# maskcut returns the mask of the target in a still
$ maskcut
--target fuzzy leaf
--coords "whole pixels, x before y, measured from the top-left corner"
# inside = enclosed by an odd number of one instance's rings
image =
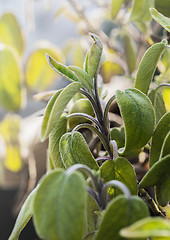
[[[149,8],[154,6],[154,0],[133,0],[132,11],[130,16],[130,20],[133,21],[143,22],[150,21],[151,19],[151,15],[149,11]]]
[[[150,47],[145,53],[140,63],[136,77],[135,85],[135,89],[136,88],[140,90],[147,95],[151,81],[153,78],[154,73],[158,62],[162,54],[166,48],[167,46],[167,41],[163,39],[161,43],[157,43]]]
[[[110,130],[110,134],[111,140],[115,140],[117,144],[118,148],[123,148],[123,147],[125,144],[125,136],[124,127],[118,128],[119,127],[115,127]]]
[[[103,45],[100,39],[97,35],[90,33],[91,36],[95,42],[94,43],[91,48],[88,58],[88,72],[90,75],[92,79],[97,76],[99,70],[101,58],[103,47]]]
[[[23,105],[25,98],[24,90],[22,80],[22,75],[23,71],[20,64],[19,59],[19,57],[16,51],[8,46],[4,45],[0,46],[0,106],[4,108],[5,110],[14,111],[18,110]]]
[[[51,240],[81,240],[83,234],[85,222],[86,191],[85,181],[80,173],[74,172],[70,175],[66,174],[63,170],[59,169],[53,171],[44,177],[41,181],[37,192],[35,196],[34,203],[34,214],[33,218],[36,230],[39,235],[42,239]]]
[[[110,239],[118,240],[122,240],[125,238],[123,238],[119,235],[119,231],[123,228],[141,219],[149,216],[148,209],[144,202],[139,198],[134,196],[129,199],[127,199],[123,196],[122,195],[112,200],[111,201],[108,205],[104,214],[103,214],[101,222],[95,238],[95,240],[112,240]]]
[[[24,47],[24,41],[21,29],[17,20],[15,16],[11,13],[6,13],[2,15],[0,19],[0,40],[5,44],[12,46],[20,55],[23,53]]]
[[[58,73],[62,76],[63,76],[69,80],[73,82],[74,81],[79,81],[76,75],[64,65],[60,63],[55,60],[50,56],[47,54],[46,53],[46,58],[49,64],[54,71]]]
[[[92,154],[89,149],[87,144],[84,138],[81,133],[77,132],[72,133],[74,134],[68,133],[64,134],[61,139],[60,142],[60,151],[63,163],[65,166],[67,168],[75,164],[82,164],[86,165],[92,169],[98,170],[98,166]]]
[[[93,88],[93,81],[90,75],[84,70],[83,69],[76,66],[69,66],[68,69],[69,69],[75,73],[78,79],[78,80],[82,85],[83,86],[87,89],[90,90]]]
[[[35,188],[27,198],[20,211],[15,224],[11,234],[8,240],[18,240],[20,233],[28,222],[32,216],[33,214],[33,201],[36,193],[36,189]]]
[[[156,217],[149,217],[138,221],[132,225],[128,227],[121,230],[120,233],[122,237],[133,239],[145,237],[170,237],[170,225],[169,221],[162,218]],[[159,240],[159,238],[154,239],[156,240],[157,239]],[[166,239],[168,240],[169,238],[164,238]]]
[[[158,12],[155,8],[151,8],[150,10],[151,14],[155,21],[156,21],[164,28],[169,32],[170,32],[170,18],[165,17],[164,15]]]
[[[154,111],[150,100],[147,96],[137,89],[130,88],[122,92],[119,90],[116,91],[116,98],[120,109],[121,115],[123,119],[125,130],[125,146],[123,149],[119,149],[119,154],[123,155],[139,149],[147,144],[153,133],[154,129],[155,119],[154,115]]]
[[[81,84],[75,82],[70,84],[60,92],[58,92],[54,95],[53,96],[49,102],[46,108],[45,114],[43,120],[41,134],[41,140],[43,141],[47,138],[50,133],[54,128],[59,119],[63,112],[65,108],[74,95],[76,94],[81,87]]]
[[[131,165],[127,159],[120,157],[118,157],[115,161],[111,161],[111,160],[104,162],[100,168],[101,176],[104,180],[104,182],[107,182],[111,180],[116,180],[120,181],[126,185],[130,191],[132,195],[137,195],[137,186],[136,175],[132,165]],[[121,193],[115,187],[114,190],[113,195],[111,190],[111,192],[108,192],[112,195],[116,196]]]
[[[149,164],[151,168],[160,158],[161,158],[163,149],[162,147],[167,135],[169,134],[170,130],[170,112],[164,114],[160,121],[158,123],[153,135],[150,154],[150,159]],[[169,153],[170,155],[170,152]]]
[[[150,169],[146,174],[141,181],[139,185],[140,188],[145,188],[150,186],[154,186],[161,183],[162,182],[167,178],[170,177],[170,171],[169,173],[170,163],[170,154],[156,162]]]
[[[59,120],[56,124],[55,127],[49,136],[49,152],[53,165],[55,168],[59,167],[63,168],[64,166],[62,162],[59,150],[59,142],[62,135],[66,133],[67,129],[67,119],[66,115],[62,115]]]
[[[111,8],[112,12],[112,18],[116,17],[124,2],[124,0],[112,0],[112,10]]]

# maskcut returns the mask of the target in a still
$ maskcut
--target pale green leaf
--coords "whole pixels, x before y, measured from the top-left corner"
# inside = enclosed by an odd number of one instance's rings
[[[3,45],[1,46],[0,47],[0,106],[7,110],[14,111],[15,111],[21,108],[25,101],[25,96],[24,94],[25,92],[22,81],[23,81],[22,76],[23,72],[22,68],[20,64],[19,58],[16,51],[13,49],[9,47]]]
[[[130,19],[131,21],[146,22],[151,20],[151,15],[149,11],[149,7],[150,8],[154,6],[154,0],[133,0],[132,9],[131,16],[130,14]]]
[[[32,216],[33,214],[33,203],[36,192],[36,190],[35,188],[27,198],[20,211],[15,224],[11,234],[8,240],[18,240],[20,233],[25,226],[28,222]]]
[[[18,21],[15,16],[11,13],[6,13],[2,15],[0,19],[0,41],[1,41],[5,44],[12,46],[20,55],[23,53],[24,47],[24,41],[22,33],[21,28],[19,25]]]
[[[112,0],[112,7],[111,5],[112,9],[111,8],[112,12],[111,10],[112,15],[112,18],[116,17],[124,2],[124,0]]]
[[[165,113],[158,123],[154,132],[152,140],[150,155],[150,159],[149,164],[151,168],[160,158],[161,158],[163,149],[162,147],[167,135],[169,134],[170,130],[170,112]]]
[[[49,102],[46,108],[45,114],[43,120],[41,132],[41,140],[44,141],[48,136],[55,126],[63,112],[65,108],[74,95],[78,92],[81,87],[81,84],[75,82],[70,84],[60,92],[58,92],[54,95],[53,96]]]
[[[34,199],[34,213],[33,218],[36,230],[39,235],[42,239],[51,240],[82,240],[83,233],[85,226],[85,211],[87,194],[86,189],[85,181],[80,173],[74,172],[68,175],[63,170],[59,169],[60,170],[54,170],[43,178],[41,181]]]
[[[149,89],[150,84],[153,78],[157,64],[162,54],[166,48],[167,46],[167,42],[168,41],[164,40],[160,43],[157,43],[150,47],[145,53],[141,61],[137,72],[135,84],[135,88],[139,89],[140,90],[144,93],[147,94]]]
[[[137,89],[130,88],[122,92],[119,90],[116,91],[116,98],[120,109],[121,115],[123,119],[125,130],[125,144],[124,148],[120,149],[119,150],[119,154],[125,155],[135,150],[135,151],[146,145],[147,143],[150,139],[152,135],[154,130],[155,120],[154,111],[150,100],[147,96]]]
[[[103,213],[101,222],[95,238],[95,240],[110,240],[112,239],[117,240],[121,240],[125,239],[120,236],[119,231],[123,228],[130,225],[138,220],[149,216],[148,208],[145,204],[140,198],[133,196],[127,200],[124,196],[120,195],[122,196],[117,197],[110,202],[107,207],[104,213]]]
[[[120,233],[122,237],[130,238],[130,239],[146,237],[170,237],[170,222],[167,220],[162,218],[156,217],[149,217],[138,221],[132,225],[128,227],[121,230]],[[164,238],[168,240],[170,238]],[[156,240],[158,238],[154,239]]]
[[[155,8],[151,8],[150,10],[151,14],[155,21],[156,21],[164,28],[169,32],[170,32],[170,18],[165,17],[164,15],[158,12]]]

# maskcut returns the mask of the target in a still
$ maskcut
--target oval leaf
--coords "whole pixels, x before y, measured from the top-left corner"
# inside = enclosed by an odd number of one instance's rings
[[[140,63],[136,77],[135,85],[135,89],[136,88],[140,90],[147,95],[151,81],[153,78],[157,64],[162,54],[166,48],[167,46],[167,42],[168,41],[164,40],[160,43],[157,43],[150,47],[145,53]]]
[[[126,185],[130,191],[132,195],[137,195],[137,186],[136,175],[132,165],[130,163],[127,159],[120,157],[118,157],[115,161],[109,160],[102,164],[102,165],[100,168],[101,178],[103,178],[105,183],[111,180],[116,180],[120,181]],[[114,188],[114,189],[113,195],[112,192],[113,191],[109,192],[109,194],[116,196],[121,193],[116,189],[118,188]]]
[[[170,237],[170,225],[169,221],[162,218],[156,217],[150,217],[143,219],[126,228],[121,230],[120,233],[122,237],[133,239],[133,238],[156,237]]]
[[[166,179],[168,177],[170,177],[170,171],[169,173],[170,165],[170,154],[155,163],[146,174],[141,181],[139,185],[140,188],[145,188],[150,186],[154,186],[160,183]]]
[[[150,154],[150,159],[149,164],[151,168],[160,158],[161,158],[163,149],[162,147],[167,135],[169,134],[170,130],[170,112],[169,112],[165,114],[158,123],[153,135]],[[169,153],[170,155],[170,152]]]
[[[155,21],[156,21],[164,28],[169,32],[170,32],[170,18],[166,17],[162,14],[158,12],[155,8],[151,8],[150,10],[151,14]]]
[[[16,111],[17,110],[22,106],[25,99],[23,93],[25,92],[22,85],[22,71],[17,53],[11,48],[6,46],[2,46],[2,48],[0,48],[0,104],[4,109],[12,111]]]
[[[24,47],[24,40],[22,34],[21,29],[17,20],[15,16],[11,13],[6,13],[2,15],[0,19],[0,40],[5,44],[12,46],[20,55],[23,53]]]
[[[22,230],[26,225],[30,219],[33,214],[33,201],[36,193],[36,189],[35,188],[27,198],[20,211],[15,224],[11,234],[8,240],[18,240],[20,233]]]
[[[57,122],[55,127],[51,133],[49,137],[49,152],[53,165],[55,168],[59,167],[63,168],[64,166],[62,162],[59,150],[59,142],[62,135],[66,133],[67,129],[67,119],[66,115],[62,115],[64,116],[61,116],[58,122]]]
[[[65,88],[63,89],[61,93],[59,92],[53,95],[46,108],[45,114],[43,120],[41,132],[41,140],[44,141],[48,136],[55,126],[63,112],[65,108],[74,95],[76,94],[81,87],[81,84],[75,82],[70,84]]]
[[[96,236],[95,240],[110,240],[112,239],[117,240],[121,240],[125,239],[121,237],[119,233],[120,230],[125,227],[128,226],[136,221],[149,216],[148,209],[144,202],[139,198],[137,197],[132,197],[129,199],[127,199],[123,196],[119,196],[111,201],[108,205],[104,214],[103,214],[101,222],[98,230]]]
[[[147,144],[153,133],[155,121],[154,112],[150,99],[144,94],[138,90],[130,88],[126,90],[125,89],[125,93],[118,90],[116,92],[116,97],[124,123],[125,131],[125,147],[118,152],[121,154],[126,154],[135,150],[139,149]]]
[[[34,203],[34,212],[33,219],[35,224],[36,230],[42,239],[50,240],[54,240],[58,239],[63,240],[81,240],[83,233],[85,225],[85,217],[86,195],[86,187],[85,182],[83,178],[79,173],[75,172],[69,175],[60,169],[60,170],[53,171],[47,175],[42,179],[35,196]]]
[[[170,176],[168,177],[162,182],[156,186],[156,197],[158,202],[160,206],[165,207],[170,201]]]
[[[60,49],[48,42],[44,42],[46,43],[43,43],[33,52],[31,54],[28,58],[26,64],[26,81],[27,85],[31,90],[36,91],[43,91],[49,87],[54,81],[57,77],[56,73],[50,68],[46,61],[45,53],[47,53],[51,55],[57,59],[58,61],[63,62],[64,58],[62,53]]]

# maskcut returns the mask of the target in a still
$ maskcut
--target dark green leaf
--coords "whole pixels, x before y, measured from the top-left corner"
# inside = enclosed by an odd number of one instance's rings
[[[120,233],[122,237],[130,238],[130,239],[146,237],[165,237],[170,236],[170,225],[169,221],[162,218],[154,217],[149,217],[144,219],[143,219],[124,229],[122,229]],[[163,239],[167,240],[170,238],[153,238],[156,240]]]
[[[18,240],[20,233],[25,226],[28,222],[33,214],[33,201],[36,193],[36,189],[31,192],[31,193],[27,198],[21,209],[11,234],[8,240]]]
[[[136,175],[132,165],[130,163],[127,159],[120,157],[118,157],[115,161],[109,160],[102,164],[101,168],[100,166],[101,178],[103,178],[105,183],[111,180],[116,180],[120,181],[126,185],[130,191],[132,195],[136,195],[137,193],[137,186]],[[121,193],[115,187],[114,189],[114,193],[111,189],[109,192],[110,195],[118,196],[117,195]]]
[[[158,0],[155,0],[155,7],[159,12],[163,14],[167,17],[170,17],[170,11],[169,10],[170,6],[170,2],[166,0],[160,0],[162,1]]]
[[[79,83],[75,82],[70,84],[60,92],[60,90],[56,93],[53,96],[49,102],[46,108],[46,109],[43,120],[41,132],[41,140],[43,141],[47,138],[50,133],[54,128],[59,119],[63,112],[65,108],[74,95],[76,94],[81,87],[81,84]]]
[[[37,192],[35,196],[34,203],[34,214],[33,219],[35,224],[36,230],[42,239],[51,240],[82,240],[82,237],[85,226],[85,217],[86,195],[86,189],[85,182],[83,178],[78,172],[74,172],[68,176],[62,169],[53,171],[44,177],[41,181]]]
[[[72,81],[78,81],[78,79],[76,75],[64,65],[60,63],[55,60],[50,56],[47,53],[46,56],[48,62],[52,69],[58,73],[62,76],[63,76],[69,80]]]
[[[141,181],[139,185],[140,188],[145,188],[150,186],[154,186],[161,183],[162,182],[167,178],[170,177],[170,170],[169,172],[170,166],[170,154],[156,162],[150,169],[146,174]]]
[[[159,204],[159,205],[164,206],[165,206],[169,203],[170,199],[170,176],[167,178],[162,182],[160,180],[160,185],[159,183],[156,187],[156,197]]]
[[[129,199],[127,199],[123,196],[119,196],[111,201],[108,205],[105,212],[103,214],[101,222],[95,238],[95,240],[112,240],[110,239],[119,240],[123,240],[124,238],[120,236],[119,231],[123,228],[141,219],[149,216],[148,209],[144,202],[139,198],[134,196]]]
[[[116,98],[120,109],[121,115],[123,119],[125,130],[125,146],[123,149],[119,149],[119,154],[128,154],[133,151],[137,150],[146,145],[149,140],[153,134],[155,121],[154,112],[150,99],[147,96],[137,89],[130,88],[126,90],[125,89],[125,93],[118,90],[116,92]]]
[[[164,15],[158,12],[155,8],[151,8],[150,10],[151,14],[155,21],[156,21],[164,28],[169,32],[170,32],[170,18],[165,17]]]
[[[62,115],[59,120],[56,124],[55,127],[49,136],[49,153],[53,164],[55,168],[59,167],[63,168],[64,166],[62,162],[59,150],[59,142],[62,135],[66,133],[67,129],[67,119],[66,115]]]
[[[168,41],[164,40],[160,43],[157,43],[150,47],[145,53],[140,63],[136,77],[135,85],[135,89],[136,88],[140,90],[147,95],[151,81],[153,78],[157,64],[162,54],[166,48],[167,46],[167,42]]]
[[[162,147],[167,135],[169,134],[170,130],[170,112],[169,112],[165,114],[158,123],[153,135],[151,148],[150,155],[150,159],[149,164],[151,168],[160,158],[161,158],[163,149]]]

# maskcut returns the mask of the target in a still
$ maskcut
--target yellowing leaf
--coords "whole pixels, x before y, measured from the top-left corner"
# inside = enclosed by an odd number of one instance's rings
[[[22,34],[21,29],[17,20],[15,16],[11,13],[6,13],[2,15],[0,19],[0,40],[5,44],[11,45],[11,46],[15,48],[20,55],[21,55],[24,49],[24,42]]]
[[[168,112],[169,110],[170,112],[170,89],[166,88],[167,89],[164,89],[163,93],[163,97],[165,102],[165,106]]]
[[[9,110],[13,111],[17,110],[21,107],[23,98],[22,74],[22,70],[19,61],[18,56],[16,51],[10,47],[4,45],[0,45],[0,106],[7,110]]]
[[[4,165],[7,169],[11,171],[16,172],[20,170],[21,170],[22,166],[22,162],[20,154],[20,149],[19,149],[16,147],[11,146],[7,146],[6,153],[6,155]]]
[[[104,62],[101,68],[101,72],[103,79],[105,83],[110,81],[112,76],[117,75],[122,75],[124,72],[123,68],[119,65],[116,63],[108,61],[107,61],[105,62]]]
[[[59,78],[59,74],[58,76],[50,67],[47,62],[45,55],[46,52],[58,61],[63,63],[64,62],[63,55],[60,49],[56,47],[49,43],[44,42],[41,46],[40,46],[33,52],[32,53],[27,60],[26,67],[26,81],[27,85],[31,90],[36,91],[41,91],[46,89],[52,84],[55,79]]]

